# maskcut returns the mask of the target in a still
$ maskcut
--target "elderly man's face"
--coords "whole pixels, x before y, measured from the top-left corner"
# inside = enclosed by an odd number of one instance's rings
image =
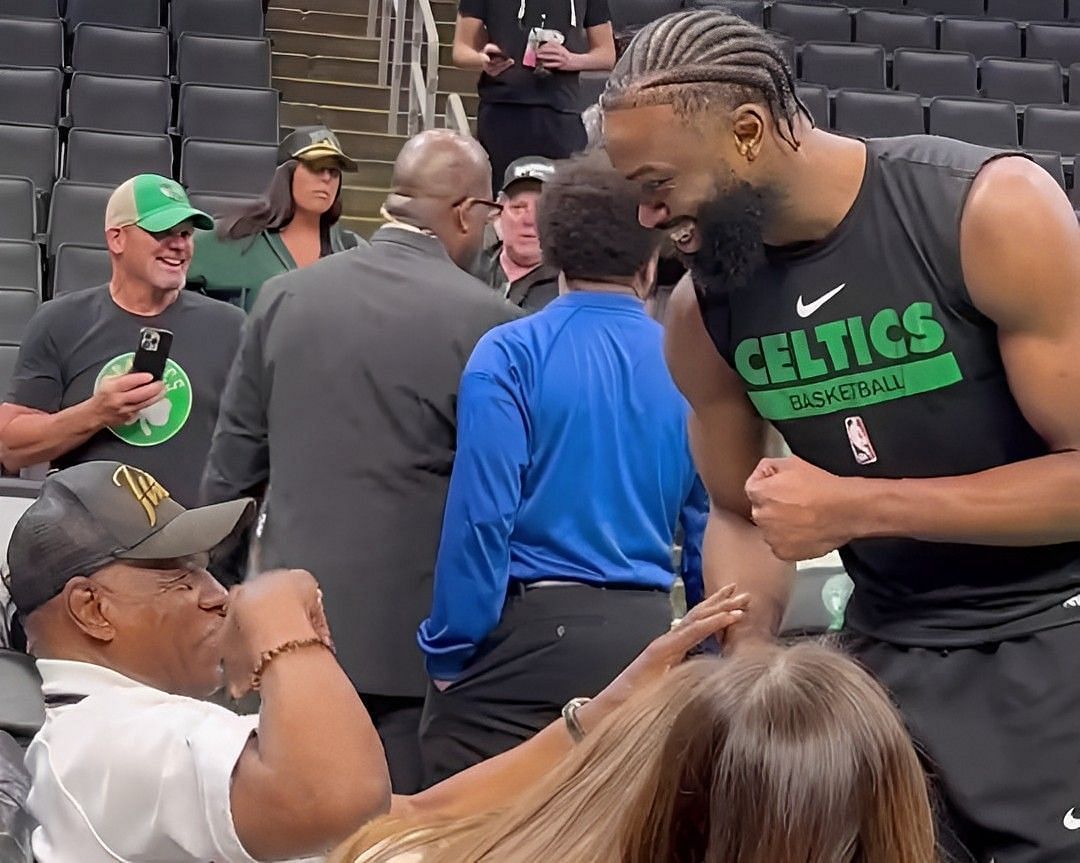
[[[100,603],[112,631],[110,650],[123,659],[125,668],[137,674],[142,681],[168,692],[195,697],[205,697],[220,688],[223,626],[228,593],[206,569],[207,557],[199,557],[160,561],[125,561],[111,564],[93,575],[90,579],[103,594]]]
[[[513,188],[503,201],[504,208],[499,218],[500,231],[507,254],[518,267],[535,267],[541,263],[542,257],[537,224],[537,207],[541,193],[540,183],[521,182]]]

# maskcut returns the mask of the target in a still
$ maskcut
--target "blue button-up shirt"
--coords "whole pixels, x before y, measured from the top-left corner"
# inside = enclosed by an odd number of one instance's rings
[[[691,460],[687,436],[688,405],[673,384],[662,354],[662,327],[648,316],[641,301],[629,295],[571,291],[537,314],[493,329],[480,340],[463,373],[458,400],[458,447],[449,489],[436,568],[432,615],[420,625],[418,639],[433,679],[451,680],[461,675],[480,644],[499,622],[510,581],[564,580],[595,585],[647,587],[670,591],[674,580],[670,554],[676,523],[684,523],[684,574],[690,597],[701,597],[701,543],[708,500]]]

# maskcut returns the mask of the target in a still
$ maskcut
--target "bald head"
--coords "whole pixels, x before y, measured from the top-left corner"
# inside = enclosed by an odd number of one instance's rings
[[[429,198],[457,200],[464,197],[485,194],[490,187],[490,166],[487,155],[476,140],[447,129],[436,129],[423,132],[407,141],[396,160],[393,174],[391,196],[416,199]]]

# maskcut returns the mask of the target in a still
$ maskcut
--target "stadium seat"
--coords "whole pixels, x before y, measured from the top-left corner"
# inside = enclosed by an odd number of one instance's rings
[[[44,706],[41,694],[41,680],[32,656],[9,649],[0,649],[0,692],[4,692],[6,697],[0,701],[0,727],[16,738],[27,742],[44,723]],[[5,560],[10,536],[16,522],[39,494],[40,482],[5,477],[0,479],[0,556]],[[10,374],[5,377],[2,373],[5,395]],[[0,358],[0,367],[7,367],[6,361]]]
[[[59,68],[26,68],[0,67],[0,123],[18,123],[48,125],[55,125],[59,122],[61,97],[64,81],[64,74]]]
[[[1062,189],[1066,189],[1066,182],[1061,153],[1056,152],[1044,151],[1027,151],[1027,155],[1030,157],[1053,177]]]
[[[163,134],[169,131],[172,110],[170,85],[166,78],[142,78],[77,72],[73,75],[68,100],[68,121],[71,126],[112,131],[123,131],[148,134]]]
[[[997,17],[1010,18],[1023,21],[1059,21],[1065,18],[1066,5],[1065,0],[987,0],[987,11],[989,15]]]
[[[97,245],[63,243],[57,249],[51,273],[51,296],[55,297],[90,287],[98,286],[109,282],[111,275],[111,262],[107,248]]]
[[[1015,105],[1011,102],[978,98],[941,97],[931,100],[929,114],[929,133],[990,147],[1011,148],[1019,146],[1019,140]]]
[[[27,177],[0,176],[0,238],[15,240],[33,240],[35,233],[35,198],[33,182]]]
[[[1016,57],[1021,56],[1021,31],[1016,21],[982,18],[955,18],[947,17],[942,21],[940,46],[942,50],[972,53],[977,59],[989,56]]]
[[[1080,147],[1080,108],[1067,106],[1047,105],[1029,105],[1024,117],[1023,143],[1026,149],[1052,151],[1069,154],[1075,153]]]
[[[177,76],[181,84],[192,83],[265,88],[269,86],[271,73],[271,53],[269,40],[213,36],[186,33],[180,37],[178,44]]]
[[[160,26],[160,5],[159,0],[95,0],[66,0],[65,20],[69,34],[81,23],[86,22],[145,28],[155,28]]]
[[[59,18],[57,0],[0,0],[0,15],[11,15],[54,19]]]
[[[779,34],[771,34],[778,49],[785,60],[790,70],[794,74],[798,67],[798,49],[794,41]]]
[[[260,195],[268,185],[276,168],[277,146],[267,144],[252,144],[188,138],[183,142],[181,161],[181,182],[190,188],[228,194],[251,195]]]
[[[970,15],[976,16],[984,14],[984,0],[908,0],[908,7],[935,14],[954,15]]]
[[[21,342],[27,324],[40,304],[40,293],[32,289],[0,285],[0,342],[15,343]]]
[[[40,247],[37,243],[29,240],[0,240],[0,285],[25,288],[37,291],[40,295],[41,275]],[[5,392],[0,398],[5,397]]]
[[[57,175],[59,143],[59,131],[53,126],[8,124],[0,124],[0,175],[29,177],[33,181],[38,198],[49,195]]]
[[[902,47],[933,49],[937,47],[937,29],[935,19],[930,15],[916,12],[870,9],[862,9],[855,14],[855,41],[882,45],[888,54]]]
[[[75,29],[72,59],[72,66],[75,71],[142,77],[166,77],[169,72],[169,43],[167,31],[163,28],[151,29],[123,27],[89,23],[82,23]]]
[[[805,45],[801,57],[801,78],[812,83],[824,84],[832,89],[845,87],[871,89],[885,89],[885,50],[880,46],[812,42]]]
[[[961,52],[926,51],[913,49],[899,49],[894,53],[893,81],[894,88],[906,92],[918,93],[924,97],[947,96],[978,96],[977,79],[977,65],[973,55]]]
[[[180,87],[178,129],[182,136],[223,140],[276,143],[279,138],[278,107],[279,92],[269,88],[226,87],[198,84],[186,84]]]
[[[925,134],[925,123],[922,102],[917,94],[887,91],[849,90],[841,89],[834,96],[834,128],[840,132],[861,137],[887,137]]]
[[[190,191],[189,196],[192,205],[216,218],[232,210],[255,200],[257,196],[247,195],[233,195]]]
[[[764,24],[764,0],[718,0],[717,4],[750,22],[759,26]]]
[[[0,57],[3,63],[11,66],[54,67],[61,68],[64,64],[64,31],[62,23],[58,20],[15,17],[0,17]]]
[[[814,119],[816,125],[821,128],[829,128],[830,124],[829,99],[828,89],[822,85],[799,82],[796,85],[796,93],[805,105]]]
[[[987,58],[982,62],[981,85],[982,94],[988,98],[1009,100],[1021,105],[1032,103],[1060,103],[1063,98],[1063,83],[1060,65],[1054,60],[1028,60],[1009,58]]]
[[[839,5],[817,5],[809,3],[787,2],[776,2],[771,9],[769,26],[772,31],[788,36],[799,44],[810,41],[831,42],[851,42],[851,17],[847,7]]]
[[[616,31],[635,30],[662,16],[680,10],[682,6],[681,0],[610,0],[609,6],[613,25]]]
[[[1080,105],[1080,63],[1073,63],[1069,69],[1069,82],[1070,104],[1075,105]]]
[[[111,185],[87,184],[61,179],[55,184],[50,206],[47,254],[51,260],[58,247],[64,243],[77,243],[100,246],[104,244],[104,216],[107,202],[115,187]]]
[[[167,135],[144,135],[77,128],[71,130],[68,141],[64,174],[67,179],[80,182],[118,185],[136,174],[151,173],[172,177],[172,143]]]
[[[263,36],[264,21],[261,0],[173,0],[169,5],[170,20],[169,25],[174,41],[186,32],[259,38]]]
[[[1027,27],[1025,56],[1029,58],[1055,60],[1064,67],[1068,67],[1075,63],[1080,63],[1080,25],[1060,25],[1033,23]]]

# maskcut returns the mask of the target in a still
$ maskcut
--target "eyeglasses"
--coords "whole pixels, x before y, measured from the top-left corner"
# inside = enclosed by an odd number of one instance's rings
[[[486,216],[486,222],[493,222],[503,211],[504,205],[492,200],[473,197],[465,197],[452,204],[452,208],[464,207],[468,208],[477,205],[485,206],[489,211]]]

